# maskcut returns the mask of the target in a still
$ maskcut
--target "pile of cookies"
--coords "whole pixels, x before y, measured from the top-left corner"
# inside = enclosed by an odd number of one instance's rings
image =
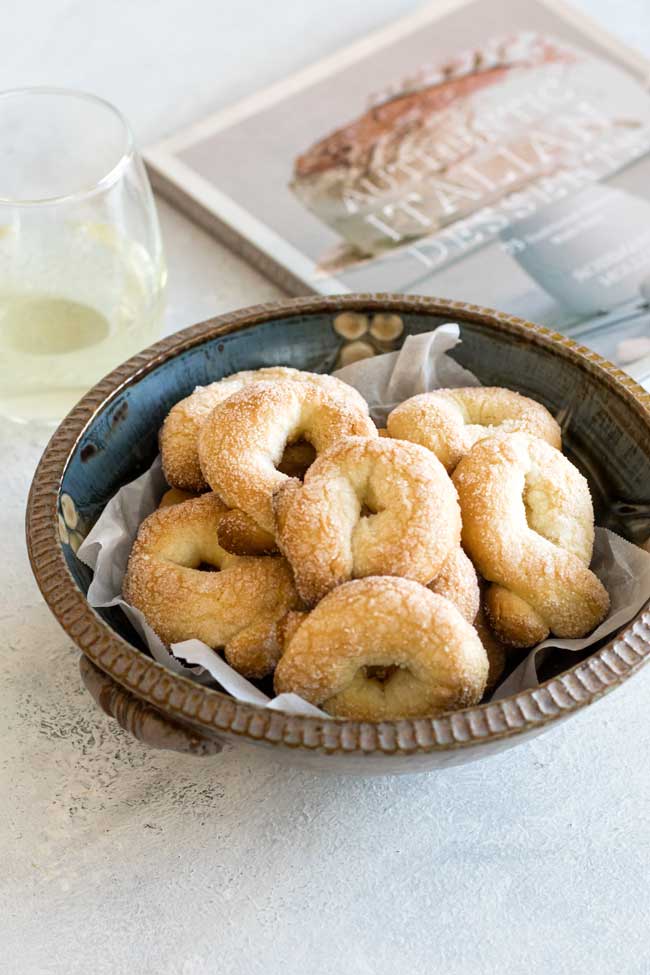
[[[197,390],[170,410],[160,434],[163,469],[170,487],[160,506],[140,527],[124,582],[124,599],[140,610],[164,642],[175,643],[194,637],[223,652],[228,663],[248,678],[273,677],[276,692],[294,692],[334,716],[370,720],[432,715],[478,703],[499,677],[508,647],[530,647],[549,635],[584,637],[607,615],[610,599],[590,567],[594,535],[593,507],[586,480],[561,452],[560,428],[542,405],[507,389],[482,387],[440,390],[413,397],[392,410],[385,431],[377,429],[359,392],[336,378],[277,367],[239,373]]]

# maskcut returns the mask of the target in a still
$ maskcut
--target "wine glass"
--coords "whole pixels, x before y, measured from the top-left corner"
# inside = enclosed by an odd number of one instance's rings
[[[158,222],[150,186],[127,122],[115,108],[101,98],[70,89],[30,88],[0,93],[0,415],[20,422],[56,422],[72,407],[83,393],[107,372],[156,338],[161,323],[166,275]]]

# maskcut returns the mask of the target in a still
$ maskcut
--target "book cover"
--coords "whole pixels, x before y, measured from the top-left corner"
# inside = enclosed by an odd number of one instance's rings
[[[454,0],[429,6],[344,51],[152,148],[146,155],[155,187],[293,294],[392,291],[429,294],[495,307],[579,337],[609,358],[628,366],[650,352],[650,64],[558,0]]]

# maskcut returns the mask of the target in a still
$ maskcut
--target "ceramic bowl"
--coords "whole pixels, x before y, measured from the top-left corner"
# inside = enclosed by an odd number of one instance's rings
[[[157,431],[171,406],[195,387],[239,370],[281,363],[318,372],[332,369],[346,342],[369,324],[368,340],[385,349],[387,330],[397,345],[408,334],[426,331],[447,320],[460,323],[462,344],[451,354],[486,384],[508,386],[545,403],[562,423],[567,453],[590,479],[598,522],[639,543],[650,535],[650,397],[624,373],[562,336],[513,317],[476,306],[421,297],[360,295],[293,300],[256,307],[212,319],[169,337],[124,363],[92,389],[57,429],[36,471],[28,503],[27,537],[34,574],[53,613],[84,654],[83,676],[93,696],[130,731],[158,746],[203,753],[218,752],[225,742],[268,748],[276,758],[320,768],[359,773],[411,772],[466,762],[508,748],[555,725],[632,676],[650,654],[650,614],[646,606],[629,626],[586,658],[558,656],[553,673],[537,689],[438,718],[367,723],[291,716],[236,702],[227,695],[172,674],[149,657],[119,610],[92,611],[85,599],[91,572],[74,556],[77,546],[114,492],[148,468],[157,451]]]

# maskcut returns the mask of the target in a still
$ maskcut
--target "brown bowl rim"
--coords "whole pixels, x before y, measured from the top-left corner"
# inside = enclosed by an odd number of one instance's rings
[[[333,315],[342,311],[386,311],[443,316],[487,325],[553,350],[584,371],[596,374],[625,400],[645,425],[650,425],[650,396],[630,377],[596,353],[555,332],[515,316],[471,304],[431,297],[384,294],[347,295],[288,299],[258,305],[214,317],[165,338],[124,362],[93,387],[56,429],[36,469],[29,494],[26,515],[27,544],[32,569],[43,596],[53,614],[82,652],[120,685],[180,723],[189,724],[215,738],[224,733],[266,743],[334,754],[380,755],[409,755],[463,748],[517,735],[527,730],[545,726],[589,704],[633,675],[650,656],[650,614],[647,603],[625,629],[592,656],[534,689],[443,716],[373,723],[297,716],[238,702],[223,692],[194,683],[170,672],[125,641],[90,607],[68,571],[58,534],[57,508],[62,477],[76,444],[96,414],[130,385],[177,354],[214,337],[277,318],[289,318],[318,313]]]

